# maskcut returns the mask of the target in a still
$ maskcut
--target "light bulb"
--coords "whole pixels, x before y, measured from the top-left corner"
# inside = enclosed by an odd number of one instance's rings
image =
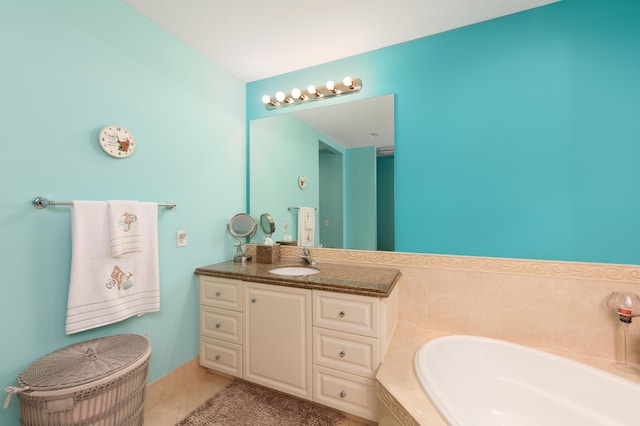
[[[329,80],[326,84],[326,87],[328,90],[333,92],[335,89],[335,85],[333,81]]]
[[[307,89],[308,93],[311,95],[317,95],[318,93],[316,87],[313,85],[309,85]]]
[[[285,100],[285,96],[284,92],[280,91],[278,91],[275,96],[276,100],[279,102],[283,102]]]
[[[265,94],[262,98],[262,102],[265,104],[269,104],[271,103],[271,99],[270,96],[266,95]]]
[[[294,99],[299,99],[301,96],[301,91],[297,88],[295,88],[291,90],[291,97]]]
[[[348,87],[352,89],[354,88],[353,82],[351,78],[352,77],[346,76],[343,80],[343,84]]]

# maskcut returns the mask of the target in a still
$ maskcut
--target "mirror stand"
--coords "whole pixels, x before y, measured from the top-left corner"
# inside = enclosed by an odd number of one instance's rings
[[[239,242],[236,246],[236,254],[233,259],[234,262],[247,262],[252,260],[252,256],[247,253],[245,247],[244,239],[248,238],[249,240],[255,233],[257,228],[257,224],[250,215],[242,213],[234,216],[228,223],[228,232]]]
[[[236,249],[237,253],[233,258],[234,263],[235,262],[243,262],[252,261],[252,256],[248,253],[247,253],[245,245],[242,241],[238,240],[238,244],[236,245]]]

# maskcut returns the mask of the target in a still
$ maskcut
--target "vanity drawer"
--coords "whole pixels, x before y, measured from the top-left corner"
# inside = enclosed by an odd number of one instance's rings
[[[377,381],[318,366],[314,366],[313,369],[314,374],[313,383],[314,388],[313,393],[313,401],[332,407],[345,412],[353,414],[372,421],[377,421],[377,409],[376,382]]]
[[[200,334],[238,344],[242,344],[242,312],[233,311],[215,308],[204,305],[200,307]]]
[[[345,333],[314,327],[313,332],[314,341],[313,363],[324,366],[365,377],[375,380],[375,375],[379,366],[379,343],[378,339]]]
[[[319,327],[327,328],[335,330],[358,334],[371,337],[378,337],[379,333],[379,298],[372,297],[313,290],[313,325]]]
[[[205,305],[238,311],[242,311],[241,297],[242,295],[242,281],[216,277],[200,276],[200,287],[199,292],[200,304]]]
[[[233,376],[242,378],[242,346],[235,344],[204,336],[200,336],[200,350],[199,361],[201,366]]]

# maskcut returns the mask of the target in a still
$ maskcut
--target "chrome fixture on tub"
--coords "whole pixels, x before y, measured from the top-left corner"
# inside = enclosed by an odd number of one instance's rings
[[[624,343],[624,362],[619,362],[613,363],[617,368],[628,371],[638,372],[638,368],[635,367],[628,363],[628,329],[633,317],[640,316],[640,296],[632,293],[614,291],[609,295],[606,306],[617,314],[624,327],[623,329]]]

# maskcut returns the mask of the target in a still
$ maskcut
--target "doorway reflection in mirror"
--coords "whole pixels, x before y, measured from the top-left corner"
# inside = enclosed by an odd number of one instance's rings
[[[394,160],[394,94],[309,109],[251,121],[250,126],[249,167],[249,210],[258,215],[268,210],[277,223],[288,223],[297,230],[297,212],[289,212],[287,206],[318,206],[315,225],[317,232],[315,246],[371,250],[394,250]],[[307,176],[307,185],[303,191],[297,184],[300,175]],[[278,229],[273,237],[275,241],[284,240]]]

